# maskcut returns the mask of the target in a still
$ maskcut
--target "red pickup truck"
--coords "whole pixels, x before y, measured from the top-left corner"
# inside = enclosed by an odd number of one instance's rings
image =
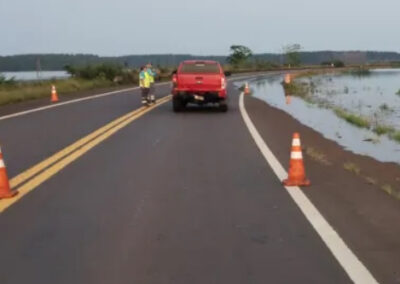
[[[223,70],[221,66],[218,62],[206,60],[191,60],[189,61],[185,61],[180,64],[172,79],[173,85],[172,93],[173,97],[173,110],[176,112],[183,110],[188,103],[200,105],[213,104],[217,105],[221,111],[226,112],[228,108],[227,103],[226,78]],[[229,75],[228,71],[225,75]]]

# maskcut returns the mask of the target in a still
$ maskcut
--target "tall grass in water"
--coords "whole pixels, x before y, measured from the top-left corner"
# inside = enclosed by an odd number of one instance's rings
[[[370,128],[371,125],[368,119],[364,117],[355,115],[346,111],[346,110],[339,108],[334,108],[334,111],[337,116],[344,119],[351,124],[361,128]]]
[[[400,131],[395,131],[393,132],[389,135],[391,139],[392,139],[400,143]]]
[[[377,135],[381,135],[395,132],[395,129],[393,127],[382,125],[377,125],[373,130]]]

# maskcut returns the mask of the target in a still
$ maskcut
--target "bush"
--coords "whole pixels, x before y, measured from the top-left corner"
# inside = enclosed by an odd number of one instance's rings
[[[81,67],[67,65],[63,68],[74,78],[88,80],[104,80],[113,82],[119,84],[138,84],[138,70],[125,69],[120,65],[114,64],[104,63],[99,65],[89,65]]]
[[[335,60],[333,63],[335,68],[341,68],[345,67],[345,66],[344,62],[343,62],[339,60]]]
[[[114,81],[117,76],[123,76],[123,66],[115,64],[104,63],[99,65],[89,65],[81,67],[71,66],[65,66],[65,70],[73,77],[80,78],[88,80],[99,79],[105,79],[110,81]]]
[[[4,75],[0,74],[0,86],[11,86],[16,84],[15,78],[13,77],[9,79],[6,79]]]
[[[345,65],[343,61],[339,60],[334,60],[332,61],[325,61],[320,64],[323,66],[332,66],[336,68],[340,68],[345,67]]]

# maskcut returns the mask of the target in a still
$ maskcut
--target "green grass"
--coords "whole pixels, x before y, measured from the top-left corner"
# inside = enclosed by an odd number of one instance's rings
[[[392,195],[394,192],[394,190],[392,186],[388,184],[385,184],[380,187],[384,190],[384,191],[390,195]]]
[[[396,130],[392,127],[383,125],[377,125],[377,126],[373,128],[373,132],[377,134],[378,135],[380,135],[392,133]]]
[[[392,185],[388,184],[385,184],[381,186],[381,189],[387,193],[389,195],[399,200],[400,200],[400,191],[396,190]]]
[[[381,125],[377,125],[372,131],[379,135],[387,134],[390,139],[400,143],[400,131],[399,131],[394,128],[390,126]]]
[[[369,184],[373,185],[377,185],[378,181],[377,183],[377,180],[371,177],[365,177],[366,182]]]
[[[362,116],[360,116],[350,113],[343,109],[339,108],[334,108],[334,111],[337,116],[358,127],[363,128],[370,128],[371,125],[368,119]]]
[[[351,162],[347,162],[343,164],[343,168],[346,170],[355,174],[358,175],[361,173],[361,170],[358,165],[355,164]]]
[[[51,91],[51,85],[55,85],[57,89],[58,94],[67,94],[79,91],[89,90],[99,88],[115,86],[116,84],[110,81],[103,79],[89,80],[77,79],[71,78],[71,79],[52,81],[35,82],[23,83],[18,83],[13,86],[0,86],[0,105],[15,103],[22,102],[20,101],[30,100],[47,97],[50,97]]]
[[[390,133],[389,137],[393,140],[395,140],[395,141],[400,143],[400,131],[395,131],[391,133]]]
[[[327,159],[326,155],[318,150],[311,147],[306,147],[306,151],[305,151],[308,156],[309,156],[314,160],[326,166],[331,165],[331,162]]]

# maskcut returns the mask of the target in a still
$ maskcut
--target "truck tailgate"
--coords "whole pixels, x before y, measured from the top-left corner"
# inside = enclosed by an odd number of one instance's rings
[[[221,76],[218,74],[179,74],[178,79],[177,77],[178,87],[180,89],[188,89],[198,91],[212,91],[217,90],[221,88]]]

